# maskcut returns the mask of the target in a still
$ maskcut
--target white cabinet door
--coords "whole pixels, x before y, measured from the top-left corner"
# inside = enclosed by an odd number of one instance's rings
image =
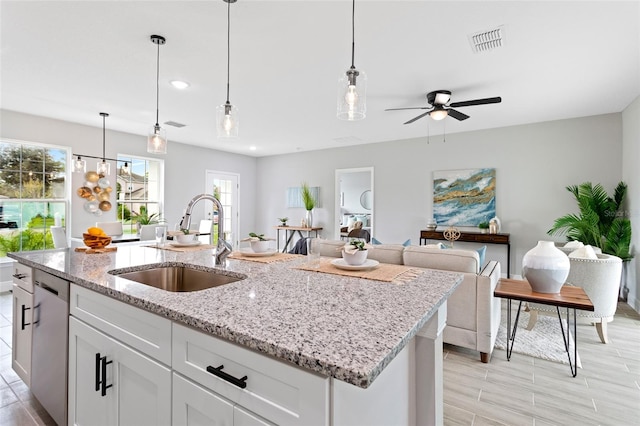
[[[75,425],[149,425],[169,424],[171,417],[171,373],[168,368],[113,339],[71,316],[70,320],[69,353],[69,423]]]
[[[234,406],[234,426],[274,426],[274,424],[266,421],[258,416],[245,410],[238,406]]]
[[[13,284],[13,309],[12,352],[12,368],[25,383],[30,388],[31,366],[32,328],[33,294],[26,291],[16,284]]]
[[[172,424],[175,426],[232,426],[234,419],[234,409],[233,404],[208,390],[175,373],[173,375],[173,420]]]
[[[101,365],[100,358],[106,355],[109,351],[111,344],[108,337],[89,326],[70,316],[69,323],[69,371],[68,394],[68,410],[69,424],[81,426],[88,425],[94,426],[107,425],[115,425],[116,401],[112,396],[112,389],[106,389],[109,394],[102,396],[101,392]]]

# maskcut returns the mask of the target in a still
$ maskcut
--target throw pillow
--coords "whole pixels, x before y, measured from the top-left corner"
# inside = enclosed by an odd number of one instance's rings
[[[477,250],[479,257],[480,268],[482,271],[483,266],[484,266],[486,250],[487,246],[485,246],[487,245],[483,246],[478,249]]]
[[[439,249],[444,249],[445,247],[443,243],[437,243],[433,244],[428,244],[423,246],[423,247]]]
[[[377,245],[384,244],[375,238],[372,238],[371,240],[371,244],[376,245]],[[404,243],[401,244],[405,247],[407,247],[411,245],[411,239],[409,239],[404,242]]]
[[[598,258],[593,247],[589,245],[585,245],[585,246],[577,249],[571,252],[569,255],[570,258],[575,258],[592,259],[597,260]]]
[[[363,224],[363,226],[368,226],[368,219],[366,215],[355,215],[356,221],[361,221]]]
[[[568,241],[564,246],[564,247],[569,248],[580,248],[584,247],[584,244],[582,242],[578,241]]]
[[[347,218],[347,222],[346,223],[347,227],[351,228],[355,222],[356,221],[355,216],[352,216],[352,215]]]

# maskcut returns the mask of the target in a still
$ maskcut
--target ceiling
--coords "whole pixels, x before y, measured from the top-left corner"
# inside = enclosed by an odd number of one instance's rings
[[[170,152],[173,141],[255,156],[264,156],[491,128],[623,111],[640,93],[640,1],[495,1],[403,1],[357,0],[355,18],[355,66],[368,74],[367,119],[351,123],[336,119],[337,80],[351,64],[351,1],[303,1],[239,0],[231,6],[230,102],[241,110],[240,138],[218,139],[215,133],[215,108],[226,100],[226,3],[221,0],[193,1],[0,1],[1,33],[0,108],[102,127],[101,111],[108,112],[107,128],[145,136],[155,121],[157,48],[148,38],[153,34],[163,35],[168,42],[160,48],[160,122],[173,121],[186,124],[183,128],[167,127]],[[427,117],[408,125],[401,124],[422,111],[383,111],[387,108],[425,106],[427,92],[438,89],[451,90],[453,102],[501,95],[503,103],[459,108],[471,117],[461,123],[449,117],[437,122]],[[467,35],[500,25],[504,26],[504,47],[483,53],[473,53]],[[192,84],[187,90],[177,90],[168,84],[176,78]]]

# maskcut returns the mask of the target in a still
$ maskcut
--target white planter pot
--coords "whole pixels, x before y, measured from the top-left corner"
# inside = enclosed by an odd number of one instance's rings
[[[269,241],[252,241],[250,242],[251,248],[255,253],[262,253],[268,251],[269,247]]]
[[[368,250],[359,250],[351,254],[350,254],[343,250],[342,252],[342,256],[346,263],[350,265],[355,265],[353,266],[361,265],[367,260]]]
[[[570,267],[570,262],[568,256],[556,247],[552,241],[539,241],[537,246],[527,252],[523,258],[523,276],[530,284],[534,292],[543,293],[559,293],[568,276]]]

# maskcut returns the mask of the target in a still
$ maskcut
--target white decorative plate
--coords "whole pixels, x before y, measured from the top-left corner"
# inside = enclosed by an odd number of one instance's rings
[[[362,270],[374,269],[378,267],[379,263],[377,260],[367,259],[363,264],[359,265],[351,265],[347,263],[344,259],[341,258],[337,259],[331,260],[331,264],[340,269],[347,270],[353,270],[357,271]]]
[[[252,257],[264,257],[271,256],[279,252],[275,249],[270,249],[264,252],[261,252],[257,253],[252,250],[249,248],[244,248],[239,250],[240,252],[243,256]]]
[[[201,243],[201,241],[195,240],[197,241],[193,241],[186,243],[182,243],[174,242],[168,243],[172,246],[177,247],[186,247],[200,245]]]

